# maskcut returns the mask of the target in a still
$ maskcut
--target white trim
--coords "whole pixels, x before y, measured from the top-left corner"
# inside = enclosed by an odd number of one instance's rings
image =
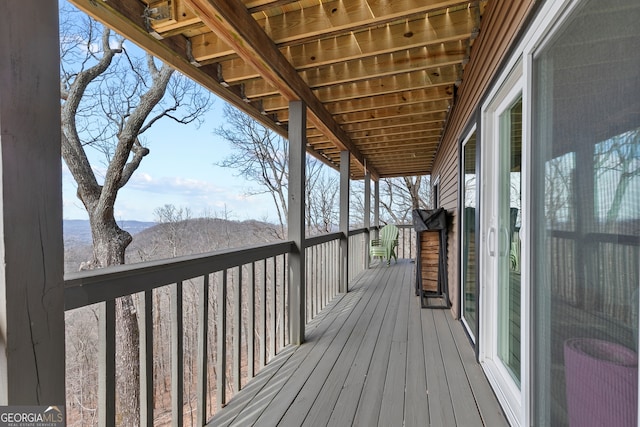
[[[462,212],[460,212],[460,217],[461,243],[459,252],[460,272],[460,318],[471,340],[475,345],[477,340],[475,334],[475,330],[472,330],[464,315],[465,313],[465,282],[464,277],[465,269],[464,248],[464,239],[463,241],[465,222],[465,202],[466,198],[465,187],[465,157],[464,153],[465,147],[477,129],[477,124],[474,124],[466,135],[461,144],[461,175],[463,193],[461,198],[462,204]],[[478,241],[475,241],[476,249],[476,277],[479,272]],[[480,177],[478,176],[478,172],[476,169],[476,195],[479,190]],[[478,325],[480,313],[476,312],[476,325]],[[478,139],[476,134],[476,159],[478,147],[477,141]],[[479,289],[475,289],[479,299]],[[480,209],[477,205],[475,209]]]
[[[496,394],[511,425],[518,426],[522,424],[523,404],[521,387],[516,383],[498,356],[498,320],[497,315],[499,307],[497,285],[498,273],[498,258],[491,255],[496,253],[495,232],[492,242],[491,230],[496,230],[498,225],[495,214],[498,210],[496,192],[494,187],[498,180],[499,168],[500,134],[499,120],[502,113],[509,109],[518,98],[522,97],[522,104],[528,103],[523,94],[523,65],[519,58],[505,79],[501,79],[502,84],[493,93],[482,113],[482,138],[484,148],[481,152],[481,201],[482,213],[481,218],[482,245],[486,245],[487,251],[479,251],[481,254],[479,266],[481,273],[481,310],[479,334],[480,350],[480,360],[486,375]],[[529,348],[530,335],[521,325],[521,353]],[[528,287],[521,278],[521,295],[527,292]],[[523,380],[524,365],[521,364],[520,384],[527,384]],[[523,152],[529,143],[523,132]],[[523,164],[522,176],[528,173]],[[527,252],[523,252],[523,258],[527,257]],[[521,199],[527,196],[521,193]]]
[[[521,339],[521,402],[519,414],[509,405],[504,403],[509,399],[499,382],[500,369],[491,358],[486,345],[494,339],[497,330],[487,327],[485,314],[498,302],[488,298],[486,290],[486,260],[488,252],[483,245],[490,243],[487,231],[491,224],[492,219],[485,213],[487,208],[485,187],[487,183],[481,177],[481,231],[480,243],[478,272],[480,279],[479,300],[481,305],[479,321],[479,355],[483,368],[501,403],[507,417],[512,425],[534,425],[534,418],[532,401],[534,397],[533,381],[534,377],[531,350],[532,334],[531,278],[532,268],[530,256],[531,252],[530,244],[532,233],[530,221],[531,209],[531,181],[532,151],[532,125],[531,121],[533,93],[532,86],[533,55],[550,42],[557,31],[581,4],[585,4],[586,0],[549,0],[542,5],[538,13],[496,80],[499,84],[495,85],[487,92],[486,101],[481,105],[482,135],[481,139],[485,148],[490,145],[497,129],[491,121],[498,108],[496,101],[503,92],[515,70],[520,73],[522,79],[519,83],[523,98],[523,112],[522,135],[523,139],[522,164],[522,248]],[[494,160],[487,158],[487,148],[480,152],[483,176]],[[640,394],[639,396],[639,420],[640,418]]]

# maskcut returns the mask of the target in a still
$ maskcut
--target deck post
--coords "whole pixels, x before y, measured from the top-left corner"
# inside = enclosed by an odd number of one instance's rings
[[[2,199],[0,203],[0,383],[0,405],[58,406],[65,408],[65,341],[62,220],[60,97],[59,68],[58,2],[37,0],[3,2],[0,17],[0,192]]]
[[[379,229],[380,223],[379,219],[380,215],[380,204],[379,183],[379,179],[374,182],[374,225],[375,229],[374,234],[374,238],[377,239],[379,238]]]
[[[349,151],[341,151],[340,160],[340,202],[339,227],[342,234],[340,242],[340,273],[339,292],[344,293],[348,292],[349,262],[349,245],[348,241],[349,233],[349,199],[350,155]]]
[[[290,343],[298,345],[304,343],[306,313],[305,292],[305,250],[304,246],[305,238],[305,210],[306,124],[306,104],[301,101],[290,101],[289,106],[289,172],[288,195],[288,239],[294,242],[294,248],[289,255],[288,263],[289,267],[289,295]]]
[[[364,200],[364,220],[365,236],[364,259],[364,268],[368,270],[370,262],[369,252],[370,240],[371,212],[371,177],[370,172],[366,171],[364,179],[364,193],[365,191]]]

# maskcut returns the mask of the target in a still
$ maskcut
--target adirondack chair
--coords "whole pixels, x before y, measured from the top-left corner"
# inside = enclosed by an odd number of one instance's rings
[[[370,258],[372,259],[376,257],[387,260],[387,265],[390,265],[391,256],[393,257],[397,264],[397,256],[395,249],[398,245],[398,236],[399,232],[397,226],[390,224],[386,225],[380,230],[379,239],[373,239],[370,243]]]

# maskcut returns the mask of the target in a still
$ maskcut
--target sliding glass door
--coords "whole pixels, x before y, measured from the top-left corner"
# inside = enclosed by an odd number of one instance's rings
[[[497,340],[498,356],[515,382],[519,387],[521,378],[520,370],[521,314],[520,306],[521,290],[520,260],[521,196],[522,144],[522,96],[518,97],[499,117],[499,167],[497,171],[497,210],[496,249],[495,254],[498,267],[497,280],[498,311],[498,329]]]
[[[463,321],[471,338],[475,344],[478,324],[477,319],[477,282],[478,262],[476,242],[477,242],[476,224],[478,185],[478,179],[476,167],[477,151],[476,131],[474,129],[463,142],[461,155],[463,176],[462,185],[462,203],[463,209],[461,217],[462,240],[461,263],[461,279],[462,288],[461,309]]]
[[[515,425],[522,419],[522,393],[521,389],[523,366],[521,359],[523,345],[522,326],[523,313],[521,301],[524,288],[521,275],[522,259],[522,241],[521,230],[523,221],[522,208],[523,195],[522,174],[526,171],[523,160],[523,107],[522,66],[519,62],[483,113],[483,149],[481,153],[481,206],[480,225],[482,241],[479,247],[480,263],[480,302],[479,357],[509,420]]]

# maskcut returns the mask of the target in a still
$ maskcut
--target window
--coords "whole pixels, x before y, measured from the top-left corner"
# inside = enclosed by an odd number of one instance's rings
[[[533,317],[535,336],[533,361],[534,383],[534,424],[560,426],[603,425],[636,425],[638,409],[638,296],[640,253],[640,51],[640,35],[637,24],[640,20],[640,3],[636,0],[590,1],[581,3],[534,57],[533,64],[533,196],[533,282],[534,298]]]

